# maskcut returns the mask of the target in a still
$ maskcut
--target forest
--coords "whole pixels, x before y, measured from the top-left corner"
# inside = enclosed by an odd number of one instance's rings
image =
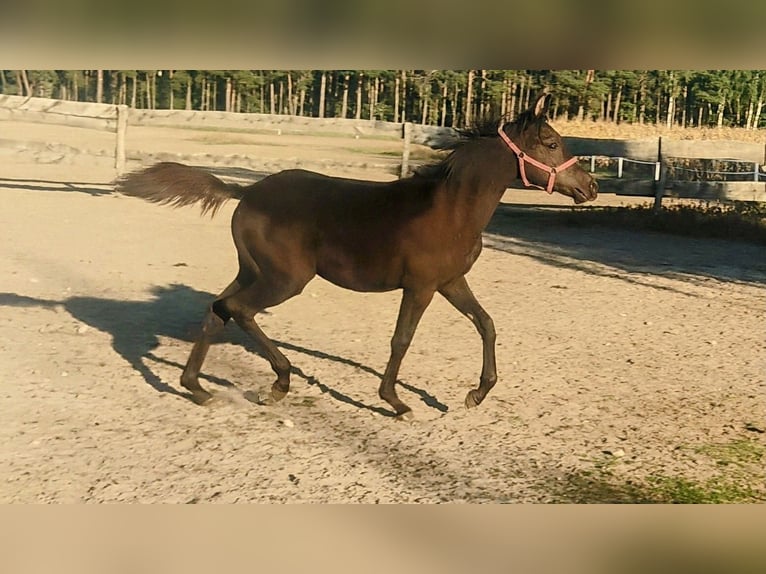
[[[763,109],[766,98],[766,70],[751,70],[0,70],[0,93],[5,94],[127,105],[135,108],[241,112],[366,119],[456,127],[465,127],[481,117],[510,117],[524,109],[541,89],[548,88],[553,94],[549,111],[550,119],[591,120],[605,122],[690,127],[740,127],[750,130],[766,128]]]

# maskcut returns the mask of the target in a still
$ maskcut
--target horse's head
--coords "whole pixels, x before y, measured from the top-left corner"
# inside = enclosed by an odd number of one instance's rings
[[[521,114],[513,122],[502,125],[498,131],[500,136],[517,157],[519,164],[519,175],[525,186],[535,186],[549,192],[556,191],[573,199],[576,204],[596,199],[598,191],[598,183],[588,173],[579,166],[576,159],[566,150],[561,137],[548,123],[546,117],[548,94],[542,93],[531,108]]]

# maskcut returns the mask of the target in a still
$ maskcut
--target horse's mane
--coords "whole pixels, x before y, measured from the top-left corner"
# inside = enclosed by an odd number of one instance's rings
[[[443,180],[449,177],[456,159],[460,157],[461,151],[468,144],[478,140],[498,137],[498,128],[506,122],[505,116],[493,115],[478,120],[468,127],[461,129],[454,129],[452,134],[433,139],[428,143],[431,148],[439,150],[450,150],[450,154],[439,160],[419,166],[413,171],[413,177],[437,180]],[[510,123],[517,126],[519,131],[523,131],[527,126],[534,123],[541,127],[545,120],[545,116],[536,116],[531,109],[521,113]]]

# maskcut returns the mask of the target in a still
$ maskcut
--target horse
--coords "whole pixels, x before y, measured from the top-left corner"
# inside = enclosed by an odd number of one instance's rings
[[[390,356],[378,389],[379,397],[388,403],[398,419],[413,419],[412,410],[398,397],[395,387],[400,366],[423,314],[437,292],[471,321],[482,338],[482,368],[478,386],[469,391],[464,402],[467,409],[480,405],[497,381],[494,322],[468,287],[466,276],[482,251],[482,234],[507,188],[520,178],[524,185],[569,196],[576,204],[596,199],[598,183],[577,163],[546,118],[548,94],[542,93],[530,107],[511,122],[496,122],[491,130],[464,130],[446,157],[396,181],[378,182],[334,177],[299,169],[287,169],[246,186],[223,181],[203,169],[172,162],[162,162],[116,179],[117,192],[176,207],[199,203],[203,214],[216,211],[228,199],[240,200],[232,215],[231,230],[240,265],[236,277],[210,304],[179,381],[197,405],[205,405],[213,396],[199,384],[198,376],[212,340],[231,319],[253,339],[277,376],[266,399],[269,404],[283,399],[290,389],[291,363],[256,323],[256,314],[301,293],[308,282],[317,275],[338,286],[360,292],[403,291],[399,311],[390,346]]]

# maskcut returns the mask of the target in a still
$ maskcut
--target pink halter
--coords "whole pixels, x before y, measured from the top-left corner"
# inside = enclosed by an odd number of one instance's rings
[[[519,163],[519,169],[521,178],[525,186],[530,187],[530,186],[545,190],[551,195],[555,182],[556,175],[559,171],[563,171],[573,165],[577,162],[577,157],[573,157],[556,167],[551,167],[527,156],[520,148],[513,143],[503,130],[501,125],[498,129],[498,133],[508,146],[517,156]],[[545,188],[541,186],[531,183],[526,176],[525,163],[529,163],[549,174],[547,185]]]

